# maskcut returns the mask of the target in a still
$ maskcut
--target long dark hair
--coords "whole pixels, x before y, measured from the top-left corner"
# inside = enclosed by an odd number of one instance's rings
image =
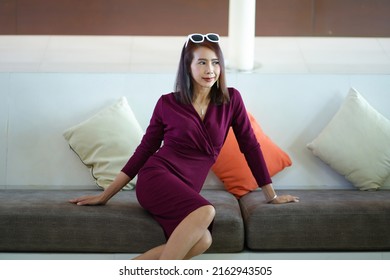
[[[227,102],[230,100],[228,91],[226,83],[225,70],[225,66],[223,54],[220,47],[218,43],[210,42],[206,39],[201,43],[194,43],[189,40],[187,46],[184,45],[181,54],[177,75],[175,85],[175,96],[178,101],[183,104],[191,104],[193,101],[193,87],[191,73],[191,65],[194,55],[193,55],[195,50],[200,47],[205,47],[210,49],[215,52],[219,61],[220,69],[220,73],[218,82],[214,84],[211,89],[210,96],[210,101],[215,104],[222,104]]]

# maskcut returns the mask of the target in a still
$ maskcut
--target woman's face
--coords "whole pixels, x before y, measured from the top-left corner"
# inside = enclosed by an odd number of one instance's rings
[[[191,72],[194,88],[194,90],[201,90],[210,89],[219,78],[220,72],[221,71],[218,57],[214,51],[208,48],[204,47],[200,47],[194,50],[193,59],[191,63]]]

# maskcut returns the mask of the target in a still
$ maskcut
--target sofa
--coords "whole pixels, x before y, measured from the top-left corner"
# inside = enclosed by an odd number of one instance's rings
[[[213,243],[208,253],[238,253],[245,250],[258,251],[384,251],[390,250],[390,228],[388,224],[390,217],[390,191],[375,191],[367,193],[357,190],[299,190],[279,191],[280,194],[288,193],[300,197],[301,203],[278,205],[265,204],[262,191],[254,191],[237,200],[234,196],[223,190],[205,190],[201,193],[213,203],[216,209],[216,215],[213,231]],[[140,207],[136,199],[134,191],[122,191],[104,206],[92,206],[79,207],[67,201],[76,196],[99,193],[91,189],[85,191],[65,190],[0,190],[0,251],[4,252],[123,253],[140,253],[165,242],[163,231],[147,212]]]

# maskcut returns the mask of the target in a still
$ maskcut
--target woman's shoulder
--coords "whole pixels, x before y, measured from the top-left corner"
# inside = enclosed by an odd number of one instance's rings
[[[241,100],[241,95],[240,93],[236,88],[232,87],[228,87],[228,90],[231,103],[232,102],[236,102],[237,100]]]
[[[171,93],[167,93],[163,94],[159,97],[157,102],[159,103],[160,102],[164,102],[164,103],[173,101],[174,99],[175,101],[175,93],[173,92],[169,92]]]
[[[174,98],[175,93],[173,92],[169,92],[171,93],[165,93],[160,96],[160,99],[169,99]]]
[[[157,103],[159,106],[163,106],[163,107],[167,106],[172,107],[179,105],[178,101],[177,100],[176,93],[174,92],[169,92],[171,93],[166,93],[161,95],[158,100]]]
[[[228,91],[230,96],[231,97],[235,95],[240,95],[240,94],[239,90],[233,87],[228,87]]]

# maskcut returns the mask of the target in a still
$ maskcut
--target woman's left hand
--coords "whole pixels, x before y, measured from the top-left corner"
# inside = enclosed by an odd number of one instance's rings
[[[299,202],[299,197],[294,196],[290,195],[280,195],[282,196],[278,196],[273,200],[270,202],[273,204],[281,204],[295,202]]]

